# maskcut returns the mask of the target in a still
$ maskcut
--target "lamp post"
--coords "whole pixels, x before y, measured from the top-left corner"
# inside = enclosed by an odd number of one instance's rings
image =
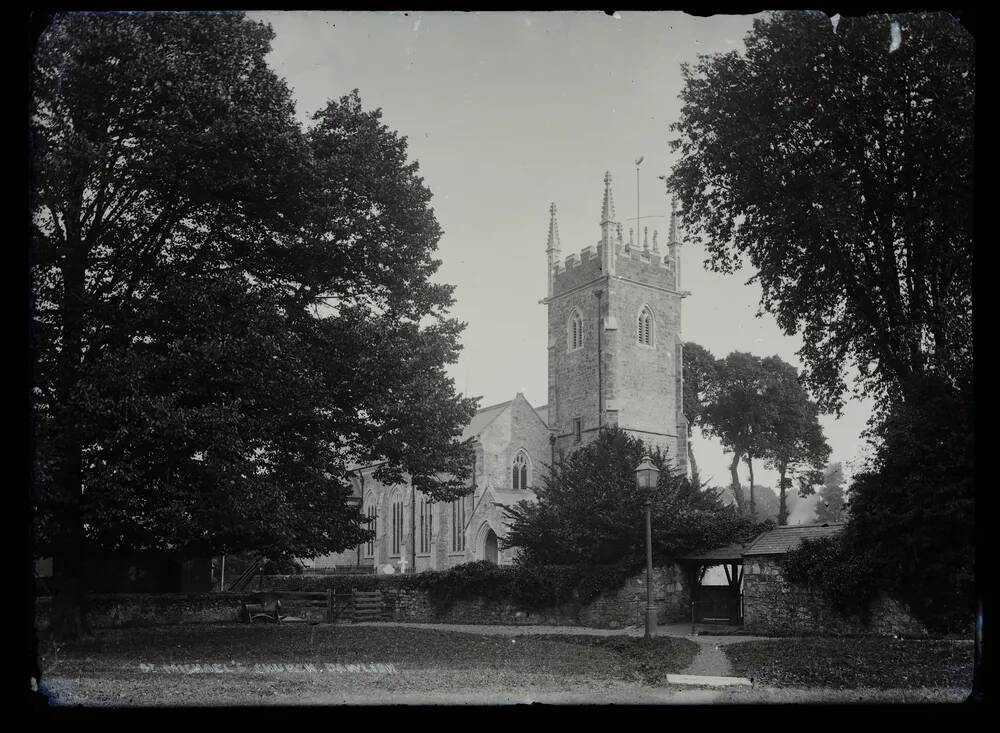
[[[653,581],[651,518],[652,499],[657,487],[660,470],[652,462],[646,454],[635,471],[637,488],[645,494],[646,504],[646,521],[647,587],[647,602],[645,632],[645,639],[651,639],[655,632],[656,622],[656,609],[654,604],[652,587]]]

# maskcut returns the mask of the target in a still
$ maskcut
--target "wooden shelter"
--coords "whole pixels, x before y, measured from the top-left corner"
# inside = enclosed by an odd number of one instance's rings
[[[744,544],[732,544],[726,546],[678,558],[678,562],[687,574],[691,591],[692,613],[692,623],[723,625],[741,625],[743,621],[742,588]],[[722,566],[727,580],[727,585],[703,585],[702,581],[708,568]]]

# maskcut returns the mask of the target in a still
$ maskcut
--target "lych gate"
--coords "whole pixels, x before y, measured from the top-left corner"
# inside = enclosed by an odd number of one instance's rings
[[[688,586],[691,591],[692,615],[692,623],[719,625],[743,625],[742,583],[743,575],[743,545],[735,544],[705,552],[688,555],[677,560],[687,574]],[[725,584],[705,584],[706,575],[711,568],[722,568],[725,578]]]

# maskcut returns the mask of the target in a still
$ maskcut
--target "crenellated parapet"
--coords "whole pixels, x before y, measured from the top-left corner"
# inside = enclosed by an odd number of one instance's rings
[[[614,248],[615,276],[628,277],[672,289],[676,286],[675,278],[677,267],[671,252],[664,254],[655,250],[646,250],[615,244]],[[553,262],[551,275],[554,294],[604,275],[604,245],[598,244],[586,247],[576,253],[570,253],[564,260]]]
[[[615,211],[610,172],[604,176],[604,189],[601,211],[601,238],[597,243],[561,258],[555,203],[550,206],[550,222],[547,249],[549,260],[549,297],[606,275],[624,277],[671,290],[679,290],[679,247],[676,211],[672,203],[668,230],[665,238],[666,252],[661,251],[659,233],[644,226],[639,232],[629,227],[627,241],[622,223],[614,221]]]

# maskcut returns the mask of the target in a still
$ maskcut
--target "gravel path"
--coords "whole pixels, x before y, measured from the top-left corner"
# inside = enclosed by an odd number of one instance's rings
[[[528,635],[551,635],[555,634],[601,636],[625,636],[640,637],[644,635],[644,628],[633,626],[620,629],[610,629],[579,626],[513,625],[460,624],[405,622],[359,622],[354,626],[395,627],[417,628],[480,634],[513,636]],[[685,638],[704,646],[718,646],[749,641],[773,640],[769,637],[738,635],[717,636],[707,635],[691,636],[689,624],[671,624],[658,626],[657,635]]]
[[[644,635],[644,629],[639,627],[629,627],[622,629],[607,629],[571,626],[446,624],[403,622],[367,622],[357,625],[421,628],[431,628],[439,630],[480,634],[513,636],[542,634],[549,635],[629,636],[640,637]],[[679,674],[727,677],[733,674],[728,658],[721,647],[728,644],[765,639],[762,637],[734,635],[724,636],[690,636],[690,626],[686,624],[661,625],[657,630],[658,635],[686,638],[699,644],[699,653],[691,664]]]
[[[725,677],[733,676],[733,672],[727,657],[719,645],[708,643],[699,643],[699,652],[691,664],[679,673],[686,675],[699,675]]]
[[[532,635],[579,635],[602,636],[643,636],[645,630],[635,627],[629,627],[622,629],[605,629],[569,626],[521,625],[487,625],[398,622],[362,622],[354,625],[359,626],[418,628],[478,634],[511,636]]]

